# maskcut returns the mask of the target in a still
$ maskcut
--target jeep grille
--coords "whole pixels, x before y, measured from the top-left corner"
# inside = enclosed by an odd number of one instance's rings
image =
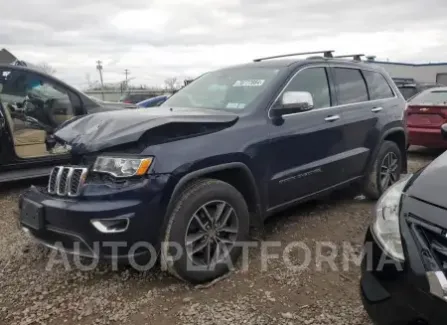
[[[50,174],[48,185],[48,193],[57,195],[62,196],[68,196],[72,197],[79,196],[87,174],[88,168],[80,167],[58,166],[53,168]]]

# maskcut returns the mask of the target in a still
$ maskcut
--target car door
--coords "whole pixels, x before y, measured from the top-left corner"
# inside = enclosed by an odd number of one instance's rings
[[[385,112],[384,105],[387,100],[386,98],[379,98],[385,94],[387,88],[392,97],[394,96],[385,80],[385,86],[380,79],[384,77],[375,72],[349,66],[332,66],[331,71],[334,77],[334,81],[337,94],[337,103],[341,110],[341,115],[343,119],[343,135],[345,147],[344,151],[346,155],[350,160],[343,170],[345,179],[349,180],[360,176],[364,174],[367,163],[375,147],[379,143],[382,129],[380,125],[381,117]],[[368,85],[367,80],[369,81],[370,87]]]
[[[273,210],[339,183],[343,180],[338,173],[340,157],[343,153],[342,134],[342,122],[340,118],[340,109],[332,106],[334,93],[330,83],[327,65],[303,67],[289,81],[278,97],[274,105],[279,105],[283,94],[289,91],[306,91],[311,94],[314,102],[314,108],[308,111],[285,115],[279,120],[270,119],[270,148],[271,160],[269,168],[269,183],[268,190],[269,210]]]
[[[0,166],[6,162],[7,160],[8,155],[12,152],[13,152],[13,144],[9,139],[9,127],[11,123],[9,116],[6,115],[4,108],[1,101],[1,95],[0,97]]]
[[[13,149],[4,156],[2,170],[6,169],[33,168],[43,165],[50,165],[67,161],[70,156],[66,150],[50,150],[47,146],[47,140],[57,126],[76,115],[82,106],[82,102],[80,98],[66,87],[55,80],[32,70],[19,67],[0,67],[0,79],[1,87],[0,96],[5,119],[9,120],[8,127],[8,137]]]

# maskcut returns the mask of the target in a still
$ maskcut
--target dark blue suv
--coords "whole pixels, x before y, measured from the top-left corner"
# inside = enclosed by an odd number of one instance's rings
[[[24,229],[43,244],[74,254],[109,259],[144,261],[150,256],[152,260],[161,254],[161,263],[169,272],[184,280],[197,283],[211,280],[224,274],[241,254],[242,245],[248,238],[250,226],[261,225],[267,217],[285,208],[326,194],[334,190],[353,184],[360,185],[364,194],[373,199],[377,198],[406,171],[406,132],[404,120],[405,101],[390,77],[383,70],[367,63],[334,58],[329,50],[324,56],[298,60],[266,58],[204,74],[179,91],[158,108],[117,111],[93,114],[67,122],[55,134],[55,139],[71,148],[73,164],[54,168],[46,188],[30,187],[20,199],[21,223]]]

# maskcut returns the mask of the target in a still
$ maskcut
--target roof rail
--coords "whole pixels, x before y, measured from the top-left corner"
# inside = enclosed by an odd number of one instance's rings
[[[331,58],[333,57],[332,52],[334,52],[334,50],[327,50],[323,51],[319,51],[307,52],[295,53],[280,55],[268,57],[260,58],[252,60],[255,62],[258,62],[266,60],[279,58],[295,56],[301,55],[316,54],[324,53],[324,57],[327,58]]]
[[[361,61],[361,57],[366,55],[364,54],[348,54],[350,55],[345,55],[335,56],[335,58],[347,58],[352,57],[353,59],[353,60],[357,61]]]

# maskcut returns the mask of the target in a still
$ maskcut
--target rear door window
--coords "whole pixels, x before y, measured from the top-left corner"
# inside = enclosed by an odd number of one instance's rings
[[[342,105],[360,102],[368,101],[368,96],[367,87],[364,79],[362,75],[360,70],[356,69],[344,68],[334,68],[335,78],[335,82],[337,87],[338,93],[338,104]]]
[[[363,71],[364,76],[366,80],[369,90],[371,100],[384,99],[394,97],[394,93],[386,80],[380,73],[369,71]]]

